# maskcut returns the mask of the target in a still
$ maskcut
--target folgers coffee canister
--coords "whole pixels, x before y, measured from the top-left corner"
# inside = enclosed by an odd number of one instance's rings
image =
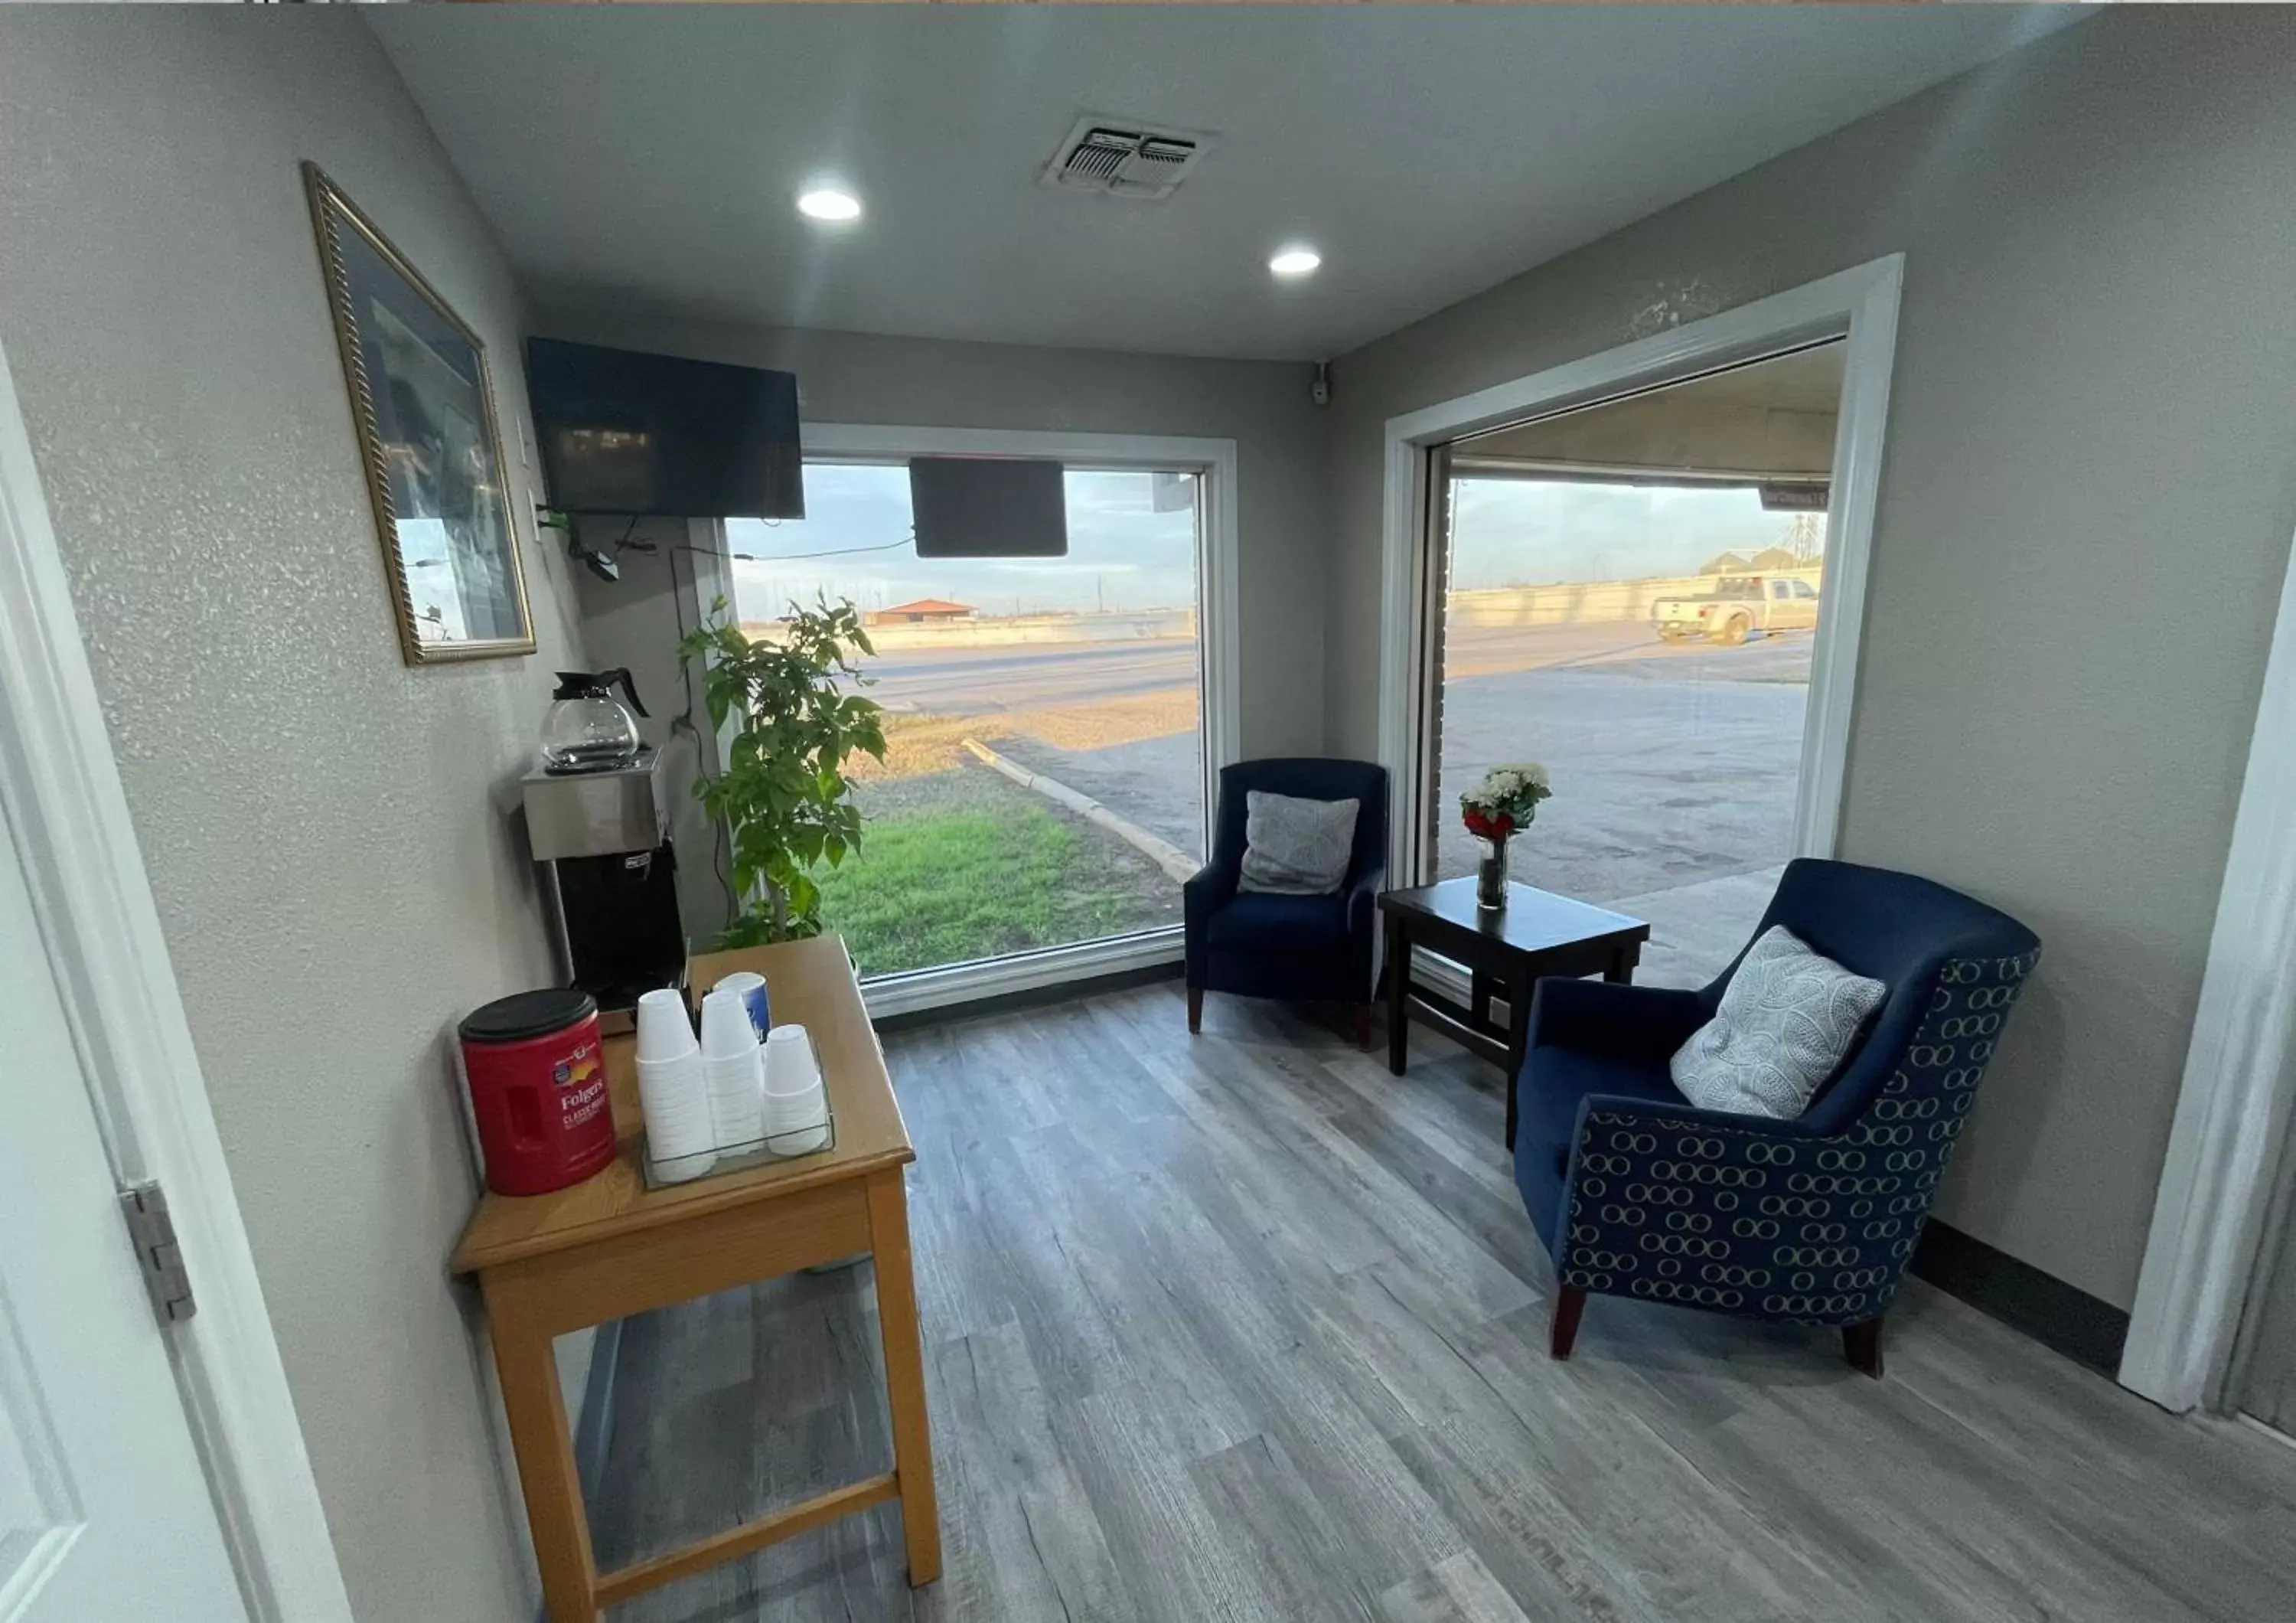
[[[615,1138],[594,1001],[577,987],[521,993],[489,1003],[467,1017],[458,1027],[472,1106],[489,1190],[506,1196],[531,1196],[563,1188],[596,1174],[615,1158]]]

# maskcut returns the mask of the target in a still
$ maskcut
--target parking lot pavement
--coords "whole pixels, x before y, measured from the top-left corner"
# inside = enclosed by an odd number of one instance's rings
[[[1607,900],[1605,905],[1650,924],[1652,931],[1633,978],[1639,985],[1695,990],[1709,985],[1750,941],[1783,876],[1782,866],[1696,881],[1662,891]]]
[[[1643,625],[1624,624],[1469,629],[1460,633],[1447,692],[1438,828],[1439,873],[1447,877],[1471,870],[1473,852],[1456,819],[1456,795],[1494,763],[1529,758],[1547,764],[1557,792],[1514,848],[1518,878],[1597,902],[1619,902],[1775,869],[1788,858],[1811,643],[1810,637],[1759,638],[1739,648],[1658,644]],[[890,658],[875,663],[885,683],[874,693],[942,714],[996,713],[1049,703],[1078,706],[1190,679],[1193,644],[1164,642],[1149,645],[1068,645]],[[1026,766],[1048,774],[1191,853],[1203,849],[1199,735],[1193,729],[1088,749],[1060,749],[1029,737],[996,737],[992,746]],[[1698,968],[1749,919],[1717,918],[1710,931],[1694,927],[1702,911],[1745,887],[1723,886],[1684,894],[1675,917]]]
[[[1552,668],[1453,682],[1446,708],[1438,871],[1444,877],[1470,871],[1474,853],[1456,819],[1456,795],[1492,764],[1532,758],[1547,764],[1557,792],[1515,847],[1515,872],[1523,881],[1602,903],[1710,880],[1772,869],[1788,859],[1806,689],[1797,683],[1699,680],[1685,663],[1678,678],[1610,667]],[[1188,731],[1093,750],[1062,750],[1025,737],[997,739],[996,748],[1024,765],[1046,772],[1192,853],[1203,848],[1197,733]],[[1733,913],[1724,935],[1742,923]]]
[[[1444,712],[1438,872],[1446,877],[1472,871],[1474,847],[1457,821],[1456,797],[1495,763],[1531,759],[1546,764],[1555,792],[1513,847],[1513,872],[1522,881],[1599,903],[1775,866],[1788,860],[1807,688],[1799,683],[1677,676],[1687,660],[1650,669],[1577,666],[1515,672],[1450,683]]]

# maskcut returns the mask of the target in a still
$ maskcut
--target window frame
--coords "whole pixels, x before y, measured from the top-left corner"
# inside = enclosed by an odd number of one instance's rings
[[[1396,786],[1419,786],[1423,779],[1425,651],[1431,630],[1428,555],[1440,531],[1429,521],[1439,449],[1483,430],[1568,411],[1833,339],[1847,340],[1825,548],[1829,603],[1816,632],[1795,811],[1794,853],[1831,857],[1838,841],[1871,547],[1904,273],[1904,254],[1896,252],[1774,295],[1607,350],[1387,419],[1385,423],[1377,752]],[[1390,876],[1419,875],[1425,859],[1423,806],[1399,803],[1391,807]]]
[[[1067,471],[1168,471],[1195,474],[1200,479],[1196,549],[1199,684],[1204,804],[1209,841],[1219,770],[1240,758],[1240,645],[1235,442],[1234,439],[969,428],[807,423],[800,432],[804,461],[894,465],[917,456],[964,455],[1057,458]],[[1171,926],[1000,957],[868,977],[861,985],[872,1017],[915,1012],[1178,961],[1182,954],[1181,927]],[[718,596],[734,600],[724,520],[697,519],[689,522],[689,541],[694,548],[690,610],[696,620]],[[709,770],[721,770],[730,733],[711,737]]]

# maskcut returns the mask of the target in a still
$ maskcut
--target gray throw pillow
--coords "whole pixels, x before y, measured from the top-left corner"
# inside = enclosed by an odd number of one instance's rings
[[[1724,993],[1714,1017],[1690,1037],[1670,1059],[1670,1078],[1685,1099],[1699,1108],[1782,1119],[1796,1119],[1847,1054],[1864,1021],[1882,1001],[1888,988],[1817,953],[1784,927],[1773,926],[1749,949]]]
[[[1335,894],[1349,866],[1359,802],[1353,798],[1333,801],[1307,799],[1254,790],[1247,792],[1247,849],[1242,860],[1238,889],[1244,892],[1317,895]]]

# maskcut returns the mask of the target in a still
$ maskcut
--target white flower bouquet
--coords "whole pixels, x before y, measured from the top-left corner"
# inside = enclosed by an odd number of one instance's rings
[[[1461,795],[1462,820],[1469,832],[1486,839],[1502,841],[1534,820],[1538,803],[1552,796],[1546,769],[1537,762],[1499,765],[1490,770],[1478,786]]]

